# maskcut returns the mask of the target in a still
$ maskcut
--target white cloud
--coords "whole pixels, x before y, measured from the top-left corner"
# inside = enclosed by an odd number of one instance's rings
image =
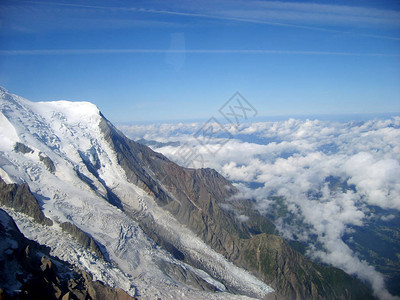
[[[382,215],[381,220],[385,221],[389,221],[394,219],[396,217],[392,214],[390,214],[386,216],[383,216]]]
[[[109,49],[99,48],[97,49],[51,49],[29,50],[0,50],[0,55],[7,56],[20,56],[27,55],[25,56],[48,55],[93,55],[116,54],[182,54],[180,55],[189,54],[239,54],[250,55],[254,54],[258,55],[262,54],[269,55],[295,55],[316,56],[348,56],[381,57],[399,57],[400,55],[395,53],[385,53],[373,52],[367,53],[363,52],[345,52],[323,51],[306,51],[266,49],[217,49],[142,49],[138,48],[122,49]]]
[[[247,222],[249,219],[249,217],[245,215],[241,214],[239,215],[237,215],[236,218],[241,222]]]

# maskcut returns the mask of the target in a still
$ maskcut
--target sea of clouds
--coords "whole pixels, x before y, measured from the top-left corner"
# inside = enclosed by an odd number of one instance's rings
[[[308,226],[298,227],[288,223],[283,219],[276,219],[275,224],[282,235],[286,238],[304,242],[309,245],[307,254],[313,258],[333,265],[370,283],[377,296],[382,299],[392,298],[385,288],[384,276],[363,260],[344,242],[344,235],[350,233],[355,226],[362,226],[374,215],[370,213],[370,206],[380,207],[389,213],[378,216],[383,221],[391,221],[400,210],[400,116],[388,119],[353,122],[342,122],[288,119],[284,121],[243,124],[238,126],[210,122],[206,124],[210,130],[203,131],[205,123],[189,123],[146,125],[124,125],[118,126],[126,135],[135,140],[142,138],[161,142],[152,148],[178,163],[190,167],[207,167],[214,168],[236,184],[241,192],[236,198],[255,198],[255,208],[261,212],[267,214],[273,203],[270,196],[279,196],[285,198],[285,204],[290,213]],[[340,184],[340,188],[332,188],[332,178]],[[178,142],[172,145],[168,143],[173,141]],[[206,140],[203,134],[208,134]]]

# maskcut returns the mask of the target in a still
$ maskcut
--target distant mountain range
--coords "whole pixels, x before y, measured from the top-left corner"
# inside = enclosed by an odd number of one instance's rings
[[[87,102],[31,102],[0,88],[0,204],[4,211],[0,211],[2,241],[0,251],[0,266],[2,275],[16,270],[19,276],[0,276],[1,293],[20,298],[37,293],[32,284],[43,284],[44,298],[60,299],[67,294],[82,299],[81,294],[100,299],[126,299],[133,296],[142,299],[278,299],[374,299],[370,288],[341,270],[312,262],[278,236],[272,222],[252,209],[251,201],[235,201],[233,197],[239,190],[213,169],[193,169],[181,167],[148,147],[129,139],[104,117],[96,106]],[[245,212],[248,219],[245,223],[238,216],[237,211]]]

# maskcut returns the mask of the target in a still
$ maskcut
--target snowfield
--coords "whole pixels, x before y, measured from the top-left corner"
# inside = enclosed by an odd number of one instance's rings
[[[9,93],[0,87],[0,176],[8,183],[18,183],[27,182],[38,200],[46,216],[54,221],[54,225],[50,227],[39,225],[24,215],[5,208],[13,218],[24,235],[28,238],[51,247],[52,254],[77,266],[91,273],[93,277],[115,287],[120,287],[132,295],[145,299],[154,299],[158,297],[165,299],[243,299],[248,297],[227,293],[221,280],[234,287],[239,287],[248,294],[262,297],[273,290],[268,286],[244,270],[237,267],[209,247],[189,230],[183,226],[170,214],[158,207],[154,199],[141,189],[127,181],[125,173],[118,163],[116,155],[104,138],[99,126],[102,117],[97,107],[89,102],[73,102],[63,101],[34,103]],[[184,247],[200,260],[214,267],[215,271],[211,275],[175,259],[149,239],[136,222],[117,207],[107,202],[107,189],[111,190],[133,211],[152,215],[156,222],[183,243]],[[104,248],[111,262],[105,262],[77,244],[71,236],[62,232],[58,223],[69,221],[96,239]],[[221,291],[216,293],[197,290],[168,276],[159,268],[160,262],[177,265],[186,270],[190,270]],[[31,149],[30,153],[18,153],[13,149],[16,142],[22,143]],[[48,157],[55,164],[55,171],[51,172],[39,157]],[[98,177],[94,176],[87,168],[84,160],[89,161],[98,167]]]

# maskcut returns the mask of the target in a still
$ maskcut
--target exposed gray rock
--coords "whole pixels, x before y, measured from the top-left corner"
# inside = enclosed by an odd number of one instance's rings
[[[14,151],[18,153],[26,154],[29,153],[33,153],[34,151],[30,148],[24,144],[19,142],[16,142],[15,146],[14,147]]]
[[[48,170],[50,172],[54,173],[56,170],[54,163],[48,156],[44,156],[42,153],[39,153],[39,157],[40,161],[42,161]]]
[[[165,261],[158,261],[158,265],[163,272],[168,275],[172,278],[180,282],[183,282],[187,284],[200,290],[213,291],[217,291],[216,287],[208,283],[198,276],[189,270],[181,267],[180,265],[169,263]]]
[[[86,233],[73,224],[68,222],[64,222],[60,224],[60,225],[63,231],[64,231],[72,235],[82,246],[96,254],[99,258],[106,260],[102,252],[97,244],[95,240]]]
[[[137,299],[131,297],[124,291],[118,288],[114,289],[105,285],[99,281],[93,281],[92,277],[87,273],[73,267],[67,263],[49,255],[49,248],[27,239],[23,235],[19,230],[11,217],[4,211],[0,209],[0,288],[0,299],[83,299],[99,299],[124,300]]]
[[[0,176],[0,204],[1,204],[14,209],[19,212],[26,214],[31,217],[37,222],[41,224],[50,226],[53,224],[52,221],[45,216],[42,211],[37,200],[30,190],[28,184],[24,183],[20,185],[14,184],[6,184]]]

